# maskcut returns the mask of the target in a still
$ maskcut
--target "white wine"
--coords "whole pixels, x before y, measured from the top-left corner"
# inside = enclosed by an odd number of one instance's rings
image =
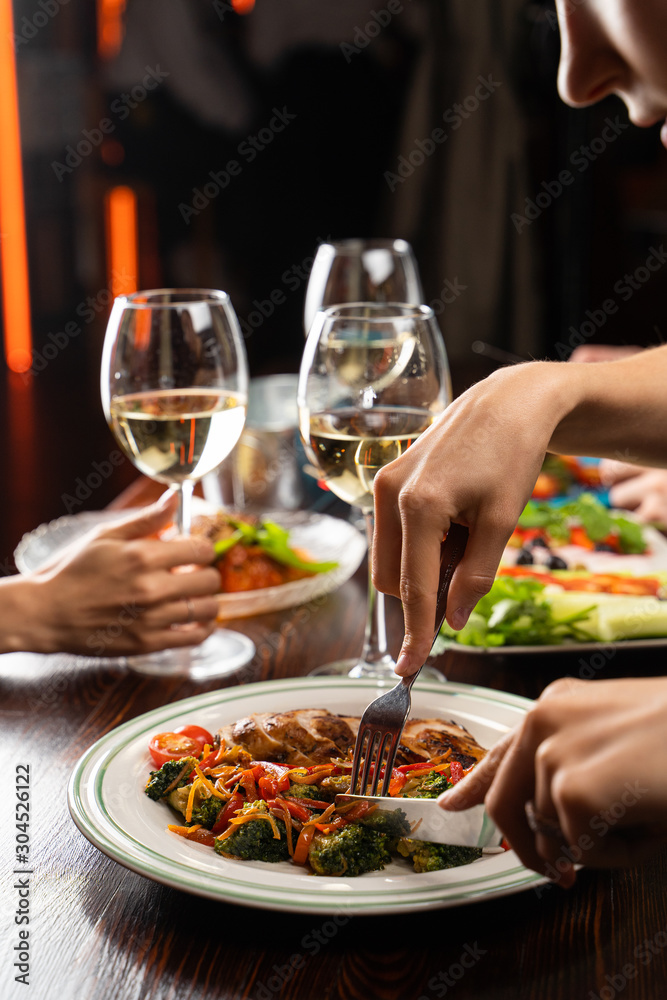
[[[110,408],[110,421],[113,431],[124,450],[139,470],[149,477],[165,483],[176,483],[189,479],[199,479],[216,468],[227,457],[239,438],[244,424],[246,401],[241,395],[210,388],[189,388],[144,392],[112,397]]]
[[[330,490],[343,500],[367,512],[373,508],[373,481],[379,470],[400,456],[433,421],[436,415],[428,409],[391,406],[385,407],[380,406],[366,410],[344,408],[312,414],[302,436],[309,442],[311,456]]]

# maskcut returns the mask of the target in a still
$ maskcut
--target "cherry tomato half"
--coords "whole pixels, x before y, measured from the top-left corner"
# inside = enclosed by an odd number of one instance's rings
[[[168,732],[156,734],[149,743],[149,751],[155,764],[159,768],[166,762],[188,756],[198,757],[201,752],[201,748],[198,742],[183,733]]]
[[[189,738],[200,745],[200,754],[205,746],[207,744],[213,748],[214,740],[213,736],[207,729],[194,725],[185,725],[175,730],[176,733]]]

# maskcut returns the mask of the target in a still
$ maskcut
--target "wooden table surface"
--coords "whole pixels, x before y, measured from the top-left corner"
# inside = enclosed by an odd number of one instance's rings
[[[0,932],[0,997],[39,1000],[217,1000],[284,998],[291,1000],[432,1000],[436,997],[557,1000],[653,1000],[667,996],[667,853],[640,869],[611,872],[581,871],[573,891],[531,889],[508,897],[425,913],[332,919],[325,916],[264,911],[203,899],[150,881],[104,856],[83,837],[68,815],[66,785],[79,756],[106,732],[142,713],[179,699],[227,685],[307,674],[315,665],[360,650],[364,615],[366,572],[362,571],[315,609],[305,624],[298,609],[230,623],[253,638],[260,653],[248,667],[225,681],[206,684],[151,678],[133,673],[123,662],[17,654],[0,657],[1,836],[3,881]],[[565,673],[576,675],[591,663],[596,677],[663,673],[663,653],[643,650],[634,654],[609,648],[594,661],[573,654],[526,657],[451,655],[445,666],[448,678],[535,697],[551,679]],[[16,779],[25,764],[30,768],[30,865],[25,872],[16,861]],[[29,929],[29,987],[15,979],[22,971],[14,964],[26,942],[19,932]],[[394,652],[400,642],[401,618],[398,603],[391,601],[389,615]],[[27,912],[30,924],[17,923]]]

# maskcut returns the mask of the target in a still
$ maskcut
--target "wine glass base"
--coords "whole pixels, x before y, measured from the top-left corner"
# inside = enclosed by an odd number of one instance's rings
[[[175,676],[203,682],[231,674],[250,662],[256,651],[254,643],[242,633],[218,628],[211,636],[198,646],[193,646],[169,649],[146,655],[129,657],[125,660],[130,668],[139,673],[160,677]]]
[[[394,670],[395,663],[392,658],[388,657],[375,663],[371,663],[355,658],[333,662],[316,668],[309,672],[309,676],[345,676],[355,679],[383,680],[395,685],[399,679]],[[442,683],[446,681],[445,676],[435,667],[423,666],[416,684],[421,680],[434,681]]]

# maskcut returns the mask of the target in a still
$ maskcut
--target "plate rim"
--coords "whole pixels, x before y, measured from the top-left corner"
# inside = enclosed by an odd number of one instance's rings
[[[81,755],[70,776],[67,794],[69,811],[76,826],[90,842],[112,860],[153,881],[199,896],[244,906],[287,912],[322,914],[377,915],[439,908],[470,903],[520,891],[547,882],[545,878],[525,868],[510,851],[505,857],[512,864],[506,870],[461,880],[448,889],[446,883],[392,888],[390,901],[387,891],[374,890],[369,885],[361,897],[319,880],[314,890],[262,885],[260,878],[250,890],[251,877],[244,880],[221,875],[219,881],[207,887],[205,870],[197,872],[177,859],[168,858],[124,831],[108,813],[104,800],[103,784],[106,771],[111,762],[147,729],[158,723],[162,724],[193,709],[198,710],[278,691],[282,693],[312,691],[324,688],[372,690],[373,696],[388,685],[345,678],[292,677],[215,690],[157,707],[123,723],[101,737]],[[487,704],[492,701],[526,712],[534,702],[522,696],[473,685],[423,682],[417,688],[423,692],[466,696]],[[102,815],[102,821],[91,812],[94,807]],[[111,827],[112,833],[104,828],[105,823]]]

